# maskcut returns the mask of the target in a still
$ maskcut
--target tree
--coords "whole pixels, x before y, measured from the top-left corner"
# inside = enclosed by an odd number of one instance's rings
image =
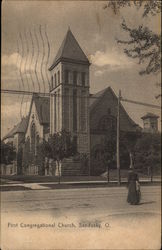
[[[48,162],[47,163],[49,168],[49,158],[52,158],[52,154],[50,145],[49,144],[46,140],[43,140],[39,142],[37,146],[36,162],[36,163],[39,167],[39,171],[40,175],[44,175],[45,173],[45,159],[46,157]]]
[[[107,178],[109,182],[109,176],[110,168],[114,168],[114,165],[116,168],[116,132],[112,130],[110,134],[109,132],[105,137],[103,144],[100,149],[100,162],[102,166],[99,165],[97,170],[102,172],[107,171]],[[130,132],[120,131],[120,165],[121,169],[128,169],[130,166],[131,162],[130,155],[132,155],[132,160],[134,157],[134,149],[137,142],[141,135],[140,131],[132,132]]]
[[[124,153],[124,152],[128,154],[129,156],[130,167],[135,167],[133,166],[134,162],[134,152],[136,144],[138,140],[142,136],[140,131],[132,132],[126,132],[122,131],[120,137],[120,143],[121,155],[125,154]]]
[[[69,132],[63,131],[56,133],[52,135],[51,134],[48,141],[51,151],[50,150],[51,158],[57,162],[59,179],[59,183],[60,185],[61,171],[61,163],[64,158],[69,158],[67,157],[74,156],[76,153],[76,146]]]
[[[30,151],[30,140],[28,137],[25,141],[24,145],[22,147],[23,150],[22,161],[23,172],[25,175],[28,169],[28,166],[32,164],[33,159],[33,155]]]
[[[2,140],[1,143],[1,163],[5,164],[9,164],[13,162],[12,161],[16,159],[16,151],[12,143],[4,143]]]
[[[17,153],[17,174],[20,175],[22,174],[22,167],[23,153],[23,149],[21,144],[20,146]]]
[[[135,58],[139,59],[139,64],[144,63],[146,63],[146,65],[145,69],[144,69],[139,72],[141,75],[146,74],[155,73],[159,73],[161,68],[161,49],[160,47],[161,43],[161,39],[160,35],[156,34],[147,27],[143,27],[143,25],[139,26],[138,28],[132,29],[128,27],[124,19],[121,25],[124,31],[128,32],[129,36],[130,36],[130,40],[126,41],[119,40],[116,42],[123,44],[128,45],[128,48],[125,48],[124,51],[127,56],[132,58],[135,59]]]
[[[133,5],[139,9],[139,8],[143,7],[143,17],[147,17],[149,14],[154,15],[155,15],[161,12],[161,1],[159,0],[136,0],[132,1],[126,0],[110,0],[106,5],[105,3],[104,8],[111,8],[116,15],[120,10],[120,8],[126,7],[131,7]]]
[[[161,35],[154,32],[147,27],[141,26],[134,28],[128,27],[124,18],[121,26],[123,30],[128,33],[130,39],[124,41],[117,38],[117,42],[125,45],[124,52],[128,57],[139,60],[139,64],[145,63],[146,67],[139,72],[141,75],[146,74],[156,74],[160,72],[161,68]],[[133,1],[123,0],[113,1],[115,0],[107,2],[109,3],[104,6],[104,8],[111,8],[115,14],[119,13],[120,9],[124,7],[130,7],[134,5],[137,9],[143,8],[143,13],[142,17],[145,18],[150,15],[155,16],[161,12],[161,1],[157,0],[142,1]],[[160,86],[159,82],[156,86]],[[161,94],[156,97],[158,99]]]
[[[146,172],[148,172],[148,174],[158,173],[160,172],[161,164],[161,138],[160,134],[152,134],[144,133],[138,140],[135,147],[134,152],[135,167],[145,173]]]

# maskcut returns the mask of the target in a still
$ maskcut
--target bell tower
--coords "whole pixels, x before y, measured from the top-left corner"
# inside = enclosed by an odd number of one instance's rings
[[[64,130],[69,131],[75,140],[78,153],[90,153],[90,144],[89,121],[89,68],[90,64],[86,56],[80,47],[77,41],[73,35],[70,29],[69,29],[61,45],[55,58],[53,63],[49,69],[51,73],[50,103],[50,134]]]
[[[142,117],[141,118],[143,121],[143,130],[144,132],[153,133],[157,133],[158,131],[158,118],[160,117],[152,113],[148,113]]]

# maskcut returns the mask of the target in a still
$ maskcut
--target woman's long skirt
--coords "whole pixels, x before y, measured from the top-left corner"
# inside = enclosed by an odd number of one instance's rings
[[[131,204],[131,205],[135,205],[139,204],[140,200],[140,191],[137,191],[136,188],[136,181],[130,181],[129,185],[128,186],[128,191],[127,202]]]

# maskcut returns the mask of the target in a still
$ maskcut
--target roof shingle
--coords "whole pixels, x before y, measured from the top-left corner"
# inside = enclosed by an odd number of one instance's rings
[[[35,104],[38,116],[40,123],[41,124],[49,124],[50,122],[50,98],[48,97],[34,96],[33,100]]]
[[[3,137],[3,140],[5,140],[5,139],[13,137],[16,133],[25,133],[27,128],[28,122],[28,116],[24,117],[23,117],[21,121],[16,125],[15,125],[13,129],[11,129],[7,135]]]
[[[69,29],[62,43],[60,49],[59,47],[58,53],[57,53],[53,63],[49,69],[51,71],[55,66],[55,65],[59,63],[61,59],[76,61],[83,63],[90,64],[88,59],[86,55],[85,55],[83,51],[80,47],[77,41],[72,33],[70,29]]]

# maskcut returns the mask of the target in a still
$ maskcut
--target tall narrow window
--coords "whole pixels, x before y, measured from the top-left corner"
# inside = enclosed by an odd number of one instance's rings
[[[58,100],[57,105],[57,115],[58,113],[57,122],[57,131],[59,131],[60,127],[60,90],[58,90],[57,95],[58,97],[57,102]]]
[[[34,155],[35,153],[35,138],[36,140],[35,136],[37,135],[35,135],[36,131],[34,122],[31,126],[31,151]]]
[[[73,90],[73,131],[77,131],[77,91],[75,90]]]
[[[77,85],[77,72],[75,70],[73,73],[73,84],[76,85]]]
[[[65,93],[64,104],[64,126],[66,127],[64,127],[66,131],[69,131],[69,89],[65,89]]]
[[[69,71],[67,70],[65,70],[65,83],[69,83]]]
[[[57,120],[56,111],[56,92],[54,95],[54,130],[56,133],[56,118]]]
[[[56,74],[54,75],[55,79],[55,88],[57,84]]]
[[[51,88],[53,89],[54,88],[53,83],[53,75],[51,78]]]
[[[82,86],[85,86],[85,72],[82,72],[81,74],[81,78]]]
[[[77,152],[77,136],[75,136],[74,135],[73,140],[74,151]]]
[[[58,84],[60,84],[60,71],[58,71]]]
[[[84,91],[82,91],[81,102],[81,107],[80,120],[81,130],[84,131],[86,130],[86,101],[87,103],[86,92]]]
[[[38,153],[38,149],[40,138],[38,134],[37,133],[36,140],[36,150],[35,154],[37,155]]]

